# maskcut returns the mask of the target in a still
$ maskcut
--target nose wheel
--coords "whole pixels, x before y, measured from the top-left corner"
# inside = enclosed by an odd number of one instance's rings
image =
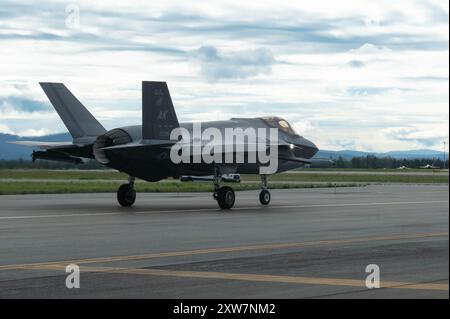
[[[267,175],[260,175],[261,177],[261,187],[262,189],[259,196],[260,203],[263,205],[267,205],[270,203],[271,199],[271,195],[268,189],[268,186]]]
[[[271,199],[271,195],[269,191],[267,190],[261,190],[259,197],[260,203],[263,205],[267,205],[269,204]]]
[[[117,192],[117,199],[120,205],[124,207],[130,207],[134,204],[136,197],[136,192],[134,188],[134,177],[129,177],[129,182],[128,184],[124,184],[120,186]]]

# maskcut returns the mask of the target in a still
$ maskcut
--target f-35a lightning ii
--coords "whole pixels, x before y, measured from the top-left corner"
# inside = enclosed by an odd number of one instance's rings
[[[173,147],[183,139],[183,147],[195,148],[198,142],[195,138],[196,123],[179,123],[175,111],[166,82],[144,81],[142,85],[142,125],[128,126],[106,130],[70,91],[61,83],[39,83],[74,139],[70,142],[52,142],[18,141],[14,143],[41,149],[32,153],[33,160],[40,159],[81,163],[83,158],[93,159],[106,166],[128,174],[129,178],[128,183],[121,185],[116,193],[119,204],[128,208],[134,204],[136,197],[134,182],[136,177],[149,182],[154,182],[171,177],[178,178],[183,175],[196,176],[213,176],[214,190],[214,197],[222,209],[229,209],[233,207],[235,200],[234,190],[228,186],[221,186],[221,176],[225,174],[260,174],[261,182],[260,202],[264,205],[269,204],[271,198],[268,188],[267,173],[261,174],[261,168],[263,164],[259,161],[250,161],[250,150],[257,150],[256,144],[263,145],[265,150],[276,145],[277,167],[273,173],[282,172],[313,163],[311,159],[319,150],[313,143],[296,133],[287,121],[278,117],[254,118],[235,118],[225,121],[201,122],[201,133],[209,132],[224,133],[231,129],[251,130],[255,131],[277,129],[277,137],[275,141],[266,138],[257,140],[249,138],[242,140],[244,147],[240,149],[243,153],[243,160],[236,162],[237,148],[222,147],[209,149],[210,155],[219,160],[209,161],[174,162],[171,158]],[[180,135],[175,140],[172,136],[175,129],[195,136],[186,139]],[[220,160],[230,155],[234,162]],[[206,145],[201,140],[200,148]],[[194,150],[190,158],[196,155]]]

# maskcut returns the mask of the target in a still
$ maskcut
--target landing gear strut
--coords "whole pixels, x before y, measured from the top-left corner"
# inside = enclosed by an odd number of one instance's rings
[[[133,205],[135,201],[136,197],[136,192],[134,188],[134,184],[135,178],[131,176],[130,176],[128,180],[129,182],[128,184],[124,184],[120,186],[117,192],[117,199],[120,205],[124,207],[129,207]]]
[[[261,177],[261,189],[262,189],[259,196],[260,203],[263,205],[267,205],[269,204],[271,199],[271,195],[268,189],[267,180],[267,175],[260,175]]]
[[[234,206],[235,200],[235,195],[234,191],[231,187],[227,186],[224,186],[220,187],[221,177],[220,171],[218,167],[214,167],[214,191],[213,196],[215,200],[217,200],[218,204],[221,209],[230,209]]]

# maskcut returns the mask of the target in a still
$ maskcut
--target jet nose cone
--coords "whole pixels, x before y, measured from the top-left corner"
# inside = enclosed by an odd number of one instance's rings
[[[307,139],[303,138],[302,140],[302,144],[307,147],[311,149],[311,150],[315,150],[317,153],[318,149],[318,148],[314,143]]]
[[[317,146],[312,142],[306,139],[303,139],[304,147],[308,150],[310,155],[309,157],[313,157],[318,151],[319,150]]]
[[[318,151],[319,150],[317,146],[312,142],[305,138],[301,137],[300,138],[299,137],[295,143],[295,145],[299,148],[294,151],[295,155],[300,157],[309,158],[313,157]]]

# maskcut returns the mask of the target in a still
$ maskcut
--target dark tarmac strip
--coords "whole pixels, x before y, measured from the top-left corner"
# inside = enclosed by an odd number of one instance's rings
[[[271,206],[263,207],[258,203],[258,191],[238,192],[234,210],[220,211],[211,194],[200,193],[160,194],[139,194],[135,207],[127,209],[116,206],[115,194],[16,195],[0,196],[0,298],[234,298],[448,298],[449,258],[448,244],[449,228],[449,185],[374,185],[360,188],[273,190]],[[80,289],[68,289],[65,285],[66,278],[65,267],[73,262],[81,268]],[[381,289],[366,289],[366,267],[371,263],[380,267]]]

